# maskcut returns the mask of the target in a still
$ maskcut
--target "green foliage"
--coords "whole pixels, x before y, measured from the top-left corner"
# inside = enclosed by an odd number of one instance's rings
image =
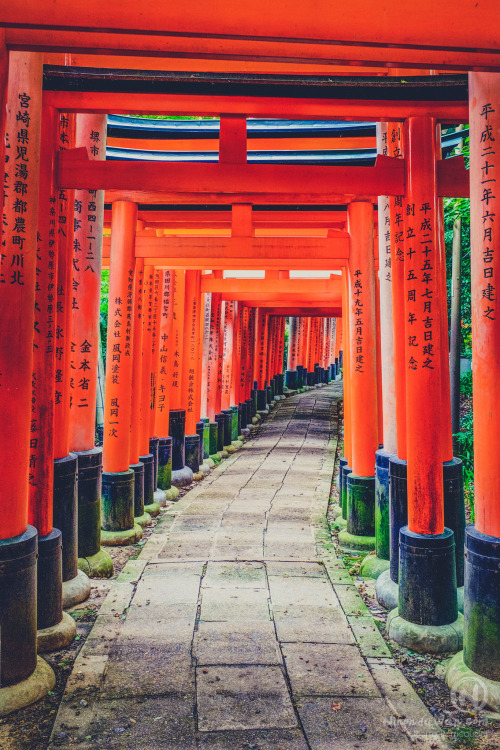
[[[470,399],[472,398],[472,371],[470,370],[465,372],[461,375],[460,382],[460,393]]]
[[[461,283],[461,320],[462,324],[461,331],[461,356],[467,356],[471,348],[471,285],[470,262],[470,200],[462,198],[444,198],[444,216],[448,295],[448,299],[451,304],[451,294],[450,290],[451,280],[453,225],[456,218],[460,217],[462,222]]]
[[[464,484],[466,499],[471,509],[471,520],[474,521],[474,454],[473,425],[473,413],[471,411],[462,418],[460,426],[461,431],[454,436],[458,447],[458,457],[462,459],[464,475]]]
[[[101,287],[100,310],[100,323],[101,345],[101,349],[104,365],[106,364],[106,346],[107,338],[108,316],[109,284],[109,269],[103,269],[101,277]]]

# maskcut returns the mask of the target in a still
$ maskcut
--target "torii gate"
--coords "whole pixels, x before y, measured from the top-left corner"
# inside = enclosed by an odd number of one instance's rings
[[[2,560],[23,554],[33,562],[18,594],[26,610],[26,624],[2,620],[2,679],[14,684],[33,673],[35,662],[33,630],[33,579],[36,533],[26,527],[30,453],[30,400],[33,394],[32,361],[37,372],[43,372],[43,361],[32,357],[37,235],[50,258],[50,200],[57,190],[109,188],[117,218],[114,235],[119,252],[134,260],[130,241],[136,229],[134,202],[152,198],[161,180],[160,170],[148,167],[147,180],[124,185],[113,182],[122,173],[62,158],[56,181],[54,165],[54,108],[61,112],[150,111],[266,116],[331,117],[367,117],[379,121],[405,119],[405,157],[400,166],[381,163],[366,174],[372,183],[360,185],[353,173],[330,172],[330,179],[343,180],[338,199],[349,203],[350,261],[343,275],[346,342],[348,411],[352,420],[345,436],[355,472],[366,447],[373,451],[374,425],[366,434],[358,434],[363,404],[359,346],[373,348],[374,340],[356,343],[356,328],[374,330],[373,239],[373,198],[382,195],[396,196],[392,208],[405,208],[403,238],[394,241],[394,257],[403,259],[404,324],[406,379],[409,529],[403,530],[400,612],[409,623],[440,625],[454,615],[452,533],[443,532],[442,465],[447,456],[447,425],[420,408],[419,398],[424,391],[433,405],[445,404],[443,315],[428,324],[417,307],[417,292],[426,306],[443,297],[442,262],[438,233],[438,196],[465,190],[462,167],[454,173],[436,164],[435,119],[455,123],[467,120],[467,106],[451,101],[434,106],[426,102],[371,102],[292,97],[239,97],[192,95],[110,93],[47,92],[42,119],[42,58],[37,49],[102,50],[107,56],[128,52],[217,56],[228,61],[248,56],[258,64],[264,55],[277,66],[293,58],[320,66],[354,59],[369,66],[406,65],[499,71],[497,44],[498,9],[493,2],[467,7],[453,47],[450,43],[446,3],[437,8],[425,2],[409,12],[405,6],[395,8],[390,29],[367,0],[356,0],[350,15],[334,20],[322,2],[313,16],[293,2],[285,17],[263,11],[258,2],[228,14],[225,6],[207,9],[196,2],[184,15],[145,14],[127,0],[118,8],[68,7],[57,1],[58,30],[47,27],[41,6],[32,2],[3,12],[2,48],[34,51],[9,53],[6,133],[21,133],[16,123],[25,122],[18,167],[25,175],[26,209],[20,217],[16,196],[6,190],[5,215],[9,227],[25,227],[6,236],[4,264],[9,280],[4,279],[5,329],[2,333],[2,354],[16,359],[13,366],[2,367],[2,408],[12,442],[3,455],[3,471],[16,505],[1,504],[6,523],[2,533]],[[494,278],[496,238],[492,225],[480,243],[479,228],[491,215],[497,198],[480,184],[484,167],[493,171],[495,155],[486,144],[500,133],[497,115],[500,92],[496,75],[472,73],[470,108],[474,152],[472,166],[475,266],[475,378],[484,387],[477,406],[480,423],[477,448],[486,458],[478,462],[477,531],[469,532],[469,575],[475,577],[480,558],[498,562],[498,504],[493,502],[496,470],[488,444],[500,424],[491,405],[496,368],[495,351],[494,283],[483,280]],[[183,176],[183,194],[165,193],[170,200],[229,202],[263,202],[277,185],[287,202],[311,203],[332,197],[314,172],[258,170],[229,169],[231,156],[221,170],[199,169]],[[498,625],[498,600],[492,595],[490,566],[485,567],[482,589],[470,585],[465,595],[472,626],[467,633],[466,663],[483,676],[498,680],[500,675],[491,625]],[[433,577],[425,570],[415,571],[416,547],[434,551],[428,558],[444,557],[447,566],[439,592],[432,588]],[[408,278],[416,262],[424,264],[434,260],[431,278]],[[71,164],[82,174],[99,174],[99,181],[71,183]],[[52,312],[45,296],[42,301],[44,330],[52,331]],[[423,616],[410,591],[424,595],[431,604]],[[24,648],[26,657],[15,671],[9,653]],[[43,120],[42,171],[39,176],[39,124]],[[480,656],[483,634],[490,642],[488,662]],[[50,514],[43,514],[43,537],[52,534]],[[415,344],[432,363],[424,365],[413,354]],[[475,614],[485,599],[490,605],[485,620]],[[47,401],[50,385],[41,381],[40,403]],[[425,212],[420,225],[412,220],[413,210]],[[405,642],[394,616],[393,634]],[[374,389],[373,356],[367,380]],[[211,192],[199,191],[200,181],[210,183]],[[128,295],[130,282],[122,278],[123,292]],[[239,39],[231,29],[251,32]],[[52,284],[50,265],[43,283]],[[58,315],[59,336],[66,320]],[[176,176],[162,165],[164,178]],[[433,456],[429,435],[437,437]],[[7,70],[6,56],[0,55],[2,69]],[[368,286],[360,277],[368,269]],[[422,491],[427,502],[415,502]],[[68,259],[61,251],[61,268]],[[394,210],[392,230],[398,226]],[[126,188],[126,194],[111,191]],[[303,191],[311,190],[309,201]]]

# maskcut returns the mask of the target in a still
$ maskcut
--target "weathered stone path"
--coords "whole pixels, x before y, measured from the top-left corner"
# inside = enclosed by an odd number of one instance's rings
[[[111,590],[75,664],[56,722],[50,747],[113,748],[240,750],[331,750],[335,748],[436,748],[445,746],[430,715],[392,661],[388,649],[329,540],[326,517],[336,446],[336,401],[341,395],[339,383],[282,401],[255,438],[164,514],[137,561],[130,561]]]

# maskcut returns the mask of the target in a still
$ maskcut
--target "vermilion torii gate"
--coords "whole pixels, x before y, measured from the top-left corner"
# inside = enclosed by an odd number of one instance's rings
[[[440,196],[468,196],[468,179],[461,160],[439,160],[438,125],[471,122],[471,199],[473,210],[474,378],[482,393],[476,400],[477,529],[468,530],[465,581],[465,663],[469,674],[500,681],[496,633],[500,608],[494,572],[498,557],[497,499],[491,441],[499,422],[492,407],[495,367],[495,148],[499,134],[498,10],[494,4],[467,8],[451,47],[445,7],[395,8],[388,28],[368,0],[357,0],[350,15],[333,20],[330,9],[321,5],[313,19],[294,3],[283,20],[279,10],[239,9],[192,7],[173,18],[168,11],[140,15],[131,2],[103,9],[57,6],[57,29],[49,28],[36,2],[2,11],[2,55],[6,171],[2,263],[1,403],[8,436],[1,459],[5,487],[1,502],[2,610],[0,708],[8,713],[16,686],[26,678],[38,685],[33,700],[52,683],[44,663],[36,662],[36,548],[39,535],[39,623],[59,625],[62,614],[58,585],[52,598],[45,596],[44,579],[63,579],[45,560],[56,556],[60,538],[52,529],[51,511],[60,501],[70,520],[62,531],[70,540],[75,496],[86,509],[88,535],[94,542],[87,559],[98,554],[100,456],[89,439],[76,440],[75,425],[89,425],[96,374],[98,285],[102,248],[103,201],[112,203],[104,461],[104,541],[118,542],[122,533],[138,536],[135,521],[159,478],[169,490],[169,474],[199,468],[201,436],[208,433],[207,455],[218,456],[239,436],[233,406],[249,422],[272,395],[271,379],[281,389],[284,315],[300,318],[292,366],[321,365],[334,336],[317,318],[335,319],[342,330],[346,420],[343,515],[347,524],[345,543],[367,549],[387,536],[387,513],[379,500],[384,472],[375,473],[375,454],[382,438],[393,472],[391,560],[399,578],[398,607],[390,617],[390,633],[397,641],[431,647],[421,633],[433,626],[433,642],[450,651],[461,646],[456,590],[461,561],[459,465],[452,458],[448,410],[445,275]],[[165,91],[151,78],[144,91],[127,90],[133,80],[72,91],[53,83],[42,94],[43,52],[58,54],[83,55],[71,67],[97,59],[104,66],[122,55],[164,55],[167,70],[176,54],[198,71],[201,59],[213,56],[222,71],[290,72],[299,77],[352,62],[383,78],[385,67],[487,71],[469,74],[469,102],[443,88],[425,98],[378,92],[332,97],[326,77],[301,96],[295,80],[271,81],[269,88],[251,92],[235,79],[212,91]],[[398,127],[399,153],[381,153],[374,167],[347,167],[246,164],[246,116],[369,120]],[[102,115],[111,112],[221,116],[218,165],[101,162],[105,140]],[[231,236],[156,236],[140,218],[143,205],[232,206]],[[302,237],[293,234],[254,236],[251,206],[333,206],[344,206],[343,228],[330,224],[328,236]],[[204,279],[201,270],[224,272],[236,268],[286,272],[294,269],[342,271],[326,290],[307,280],[302,293],[292,279],[278,278],[258,289],[222,278]],[[51,448],[47,440],[56,414],[73,437]],[[74,482],[80,454],[89,467],[87,495]],[[70,137],[89,116],[97,118],[86,140]],[[374,204],[380,199],[378,244],[374,230]],[[464,667],[458,656],[449,677],[451,683]],[[394,356],[394,374],[376,364]],[[382,375],[383,433],[377,379]],[[207,376],[206,408],[199,372]],[[208,430],[198,422],[199,416],[209,420]],[[189,442],[184,440],[186,410]]]

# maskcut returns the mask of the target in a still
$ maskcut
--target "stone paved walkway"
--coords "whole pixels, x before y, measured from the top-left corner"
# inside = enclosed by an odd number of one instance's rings
[[[336,417],[340,383],[282,401],[256,436],[164,514],[137,561],[130,561],[112,588],[76,662],[57,717],[50,747],[142,749],[195,750],[331,750],[335,748],[445,748],[433,719],[395,665],[384,642],[330,542],[325,518],[334,463],[337,433]]]

